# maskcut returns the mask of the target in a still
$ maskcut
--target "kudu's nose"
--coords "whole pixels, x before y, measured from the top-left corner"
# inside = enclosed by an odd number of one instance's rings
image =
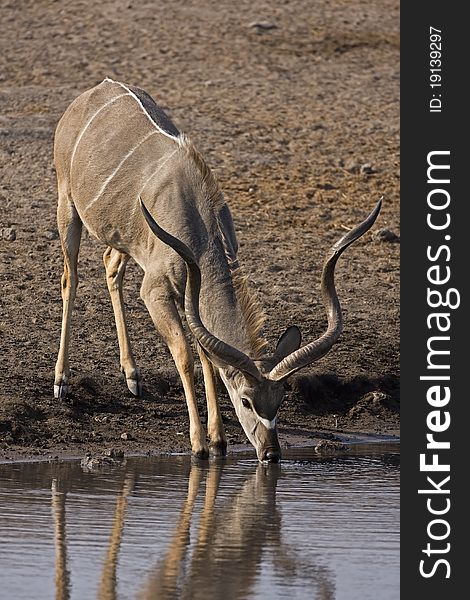
[[[272,463],[276,463],[280,461],[281,455],[279,451],[275,449],[268,449],[265,453],[263,459],[263,460]]]

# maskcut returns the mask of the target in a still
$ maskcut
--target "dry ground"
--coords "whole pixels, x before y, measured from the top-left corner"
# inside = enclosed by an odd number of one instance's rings
[[[179,128],[191,137],[217,175],[234,215],[242,260],[267,315],[267,337],[272,345],[288,324],[300,325],[305,341],[316,338],[325,327],[325,314],[319,298],[319,276],[323,256],[329,245],[368,214],[381,194],[385,202],[377,226],[346,252],[337,269],[337,288],[344,308],[345,326],[342,338],[329,355],[291,381],[279,424],[283,444],[353,432],[398,434],[399,421],[399,236],[399,206],[399,4],[397,0],[353,0],[217,1],[49,0],[0,1],[0,318],[0,457],[37,454],[72,454],[115,445],[131,451],[188,450],[188,420],[179,382],[168,352],[157,337],[139,295],[140,271],[130,264],[125,289],[133,347],[144,377],[144,400],[130,398],[119,371],[117,344],[101,259],[103,248],[92,237],[83,237],[79,268],[81,280],[73,323],[71,397],[65,401],[53,400],[53,372],[60,332],[61,308],[59,285],[63,262],[55,222],[56,191],[52,154],[54,127],[66,107],[77,95],[107,76],[145,89],[167,110]],[[230,443],[244,443],[245,437],[224,394],[221,399]],[[202,383],[198,379],[202,413]]]

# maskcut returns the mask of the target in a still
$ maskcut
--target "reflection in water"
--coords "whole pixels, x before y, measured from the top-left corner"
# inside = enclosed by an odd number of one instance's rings
[[[98,595],[99,600],[116,600],[116,576],[118,556],[121,543],[122,535],[129,495],[132,491],[134,486],[134,474],[130,473],[125,477],[122,489],[117,499],[113,525],[103,569]]]
[[[188,457],[167,457],[151,459],[129,459],[124,468],[105,473],[83,473],[77,462],[0,466],[0,586],[5,596],[16,600],[50,598],[55,594],[56,600],[89,599],[105,600],[238,599],[278,598],[324,600],[395,600],[398,596],[398,452],[374,456],[320,457],[305,455],[305,460],[285,461],[280,465],[263,465],[254,460],[232,458],[207,464],[192,463]]]
[[[134,483],[134,473],[129,473],[125,478],[120,492],[117,498],[112,530],[106,555],[102,570],[101,580],[98,592],[98,600],[117,600],[116,589],[117,580],[116,575],[117,565],[129,494],[133,491]],[[70,576],[67,567],[67,548],[65,514],[66,492],[59,492],[57,488],[57,479],[52,479],[52,505],[54,520],[54,537],[56,562],[55,567],[55,574],[56,600],[70,600]]]
[[[55,596],[56,600],[69,600],[70,596],[69,592],[70,580],[69,572],[67,568],[67,547],[65,525],[65,508],[66,494],[57,490],[57,479],[52,479],[52,507],[54,522],[55,559],[56,563],[55,570],[55,582],[56,592]]]
[[[211,464],[207,474],[203,506],[201,512],[195,541],[190,544],[190,529],[194,516],[194,506],[203,475],[203,470],[196,466],[192,467],[189,478],[187,498],[169,548],[164,557],[156,566],[139,595],[140,600],[180,598],[205,599],[209,598],[240,599],[249,597],[260,571],[261,560],[264,553],[271,550],[278,555],[277,565],[281,576],[290,577],[297,576],[294,554],[281,543],[281,516],[276,507],[276,487],[280,471],[279,465],[257,465],[255,471],[228,500],[221,509],[216,507],[216,499],[224,464]],[[326,600],[333,597],[334,586],[324,572],[320,578],[311,577],[306,586],[312,595],[316,586],[322,592],[316,598]],[[309,573],[317,575],[315,568]]]

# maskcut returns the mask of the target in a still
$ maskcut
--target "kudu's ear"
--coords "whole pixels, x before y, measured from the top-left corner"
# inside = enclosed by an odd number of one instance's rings
[[[281,336],[278,341],[276,349],[274,356],[276,360],[276,364],[290,354],[300,348],[301,342],[301,332],[297,326],[290,326]]]

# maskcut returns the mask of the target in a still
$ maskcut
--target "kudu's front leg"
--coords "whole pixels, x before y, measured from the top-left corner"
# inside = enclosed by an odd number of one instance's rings
[[[131,347],[127,328],[122,287],[126,266],[130,256],[115,249],[108,247],[103,256],[103,260],[105,267],[107,284],[113,308],[120,351],[120,361],[121,369],[126,378],[127,385],[132,394],[138,397],[142,396],[142,384],[140,371],[136,364]]]
[[[194,382],[194,360],[190,345],[186,337],[182,323],[176,307],[173,301],[169,296],[163,296],[147,285],[144,277],[141,294],[157,330],[170,350],[182,382],[189,415],[190,427],[190,437],[193,456],[200,458],[208,458],[209,452],[204,429],[201,423],[197,403]]]
[[[222,418],[218,401],[217,393],[216,380],[213,366],[198,343],[197,347],[202,366],[205,388],[208,415],[207,420],[207,428],[210,441],[209,447],[210,453],[216,456],[225,456],[226,452],[227,444]]]

